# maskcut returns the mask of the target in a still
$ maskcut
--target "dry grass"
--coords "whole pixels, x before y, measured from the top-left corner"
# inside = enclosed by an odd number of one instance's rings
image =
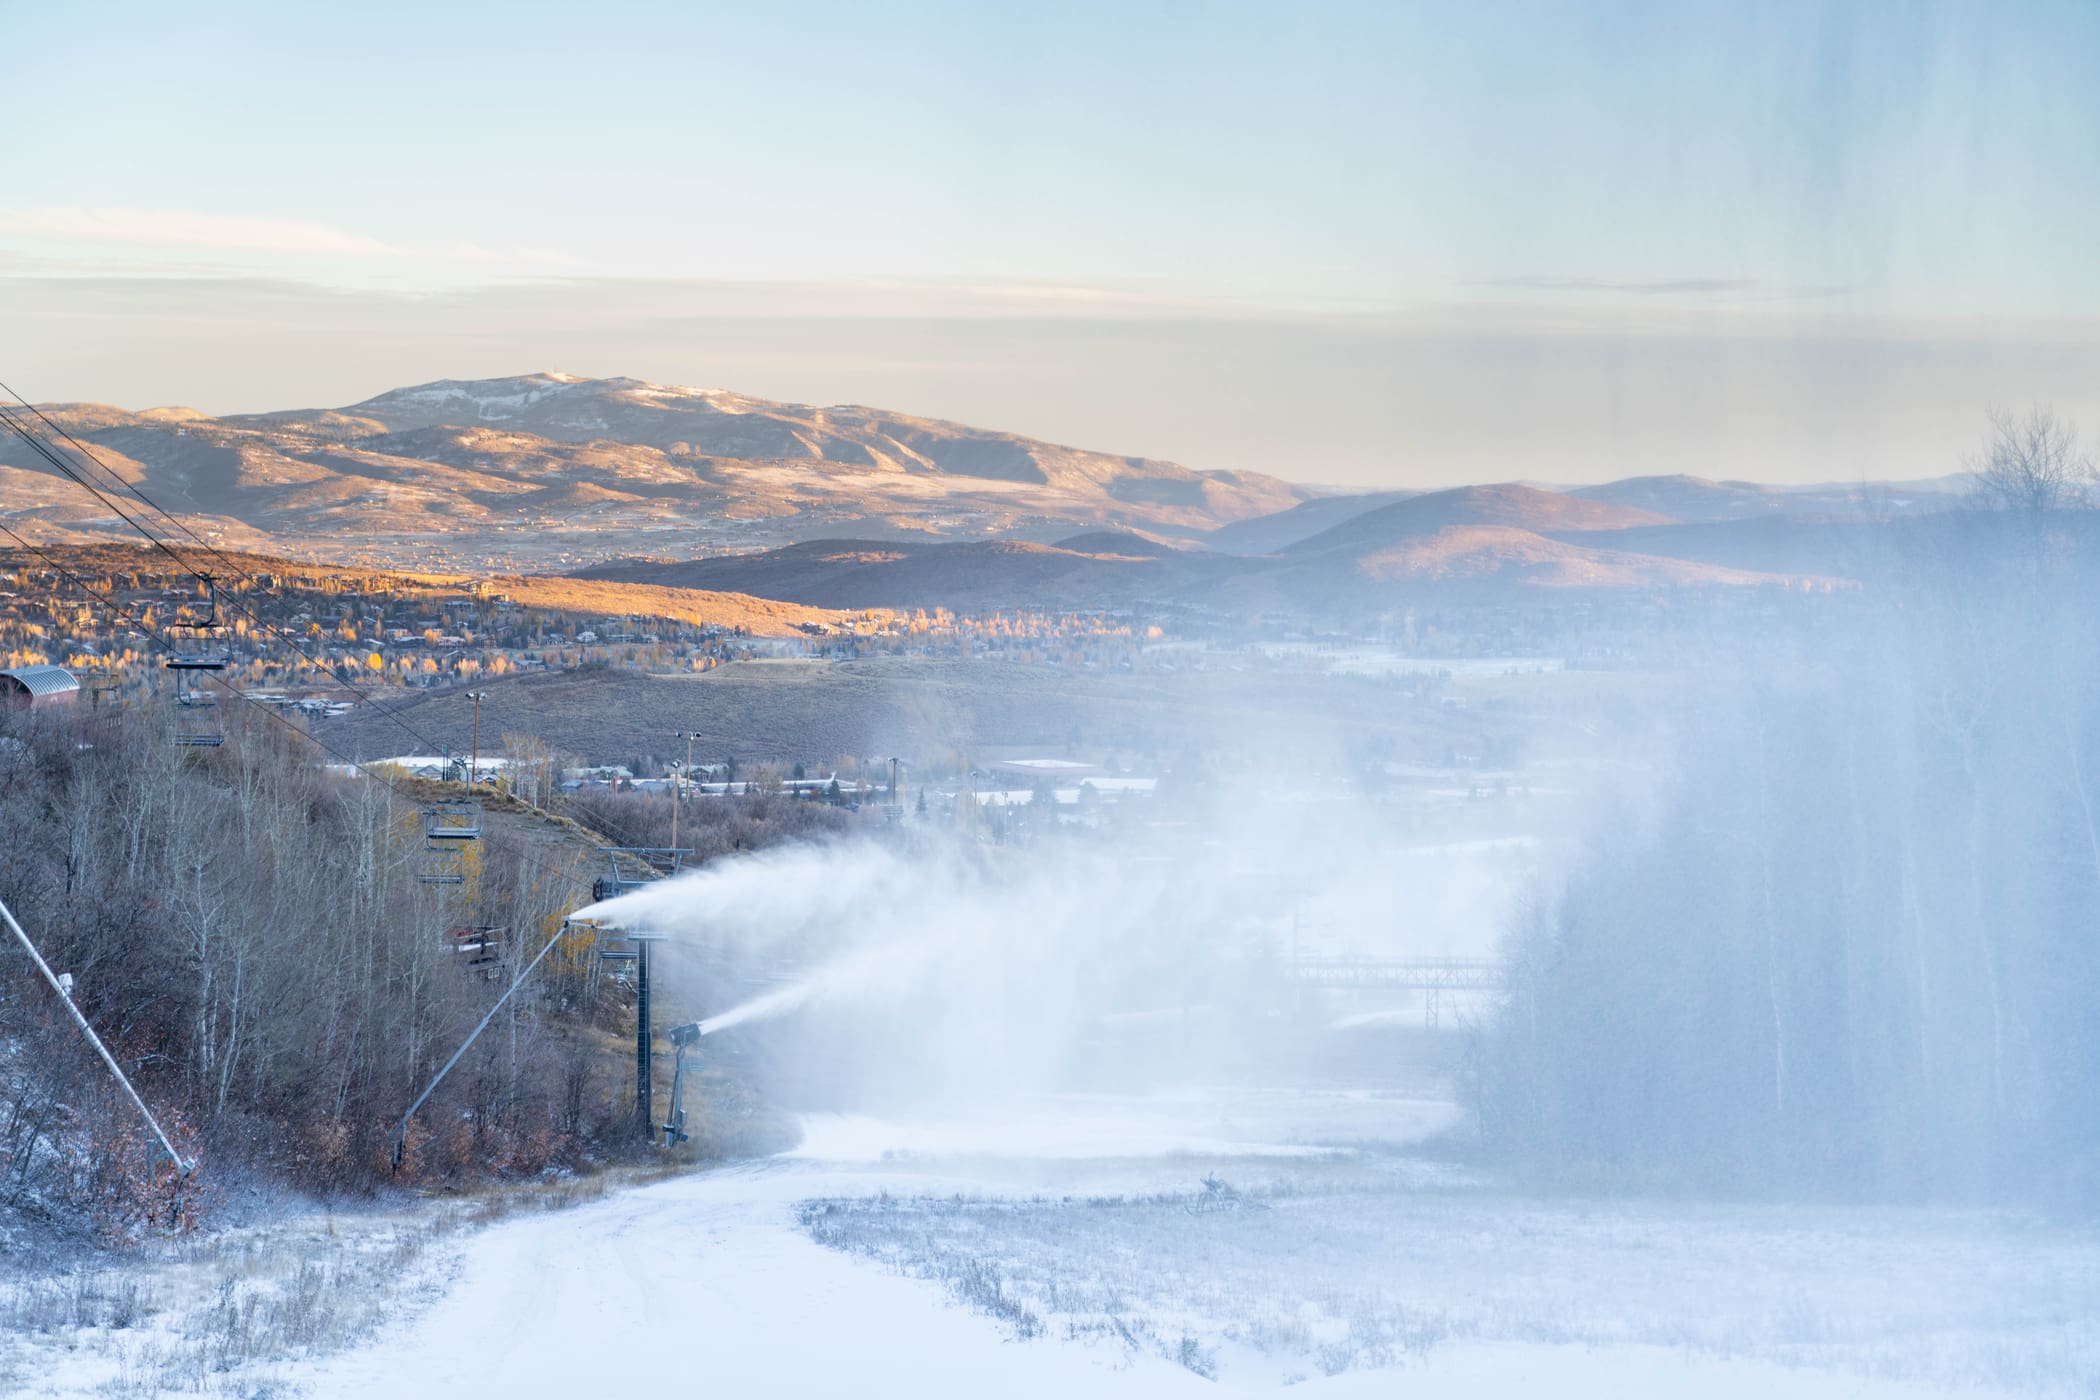
[[[802,623],[825,625],[859,619],[867,614],[767,600],[738,593],[563,578],[507,575],[489,579],[462,573],[370,569],[356,566],[295,561],[269,555],[224,552],[222,571],[272,575],[306,590],[379,594],[400,600],[450,600],[476,598],[483,584],[523,606],[594,617],[629,616],[745,630],[756,636],[788,636]],[[166,557],[146,547],[50,545],[43,551],[86,577],[133,571],[155,574],[166,572]],[[37,554],[21,549],[0,549],[0,568],[40,567],[44,562]]]
[[[785,636],[804,622],[827,626],[866,617],[864,612],[813,607],[728,592],[543,576],[499,576],[491,580],[494,587],[521,605],[569,612],[668,619],[701,626],[740,627],[759,636]],[[891,614],[876,609],[875,618],[886,621]]]
[[[1455,713],[1376,681],[1251,670],[1134,674],[996,661],[866,658],[848,661],[738,662],[689,676],[653,676],[613,669],[588,669],[487,681],[482,729],[531,734],[597,762],[626,762],[639,755],[684,756],[670,735],[696,731],[695,758],[826,762],[836,755],[899,755],[933,761],[958,752],[980,760],[1004,752],[1118,757],[1127,765],[1172,758],[1192,745],[1208,749],[1246,745],[1284,761],[1299,747],[1307,761],[1327,762],[1358,738],[1378,738],[1403,760],[1439,763],[1449,746],[1474,749],[1482,732],[1518,730],[1528,717],[1520,711]],[[403,718],[420,733],[465,753],[472,711],[442,694],[416,693],[396,705]],[[327,729],[331,744],[375,756],[400,752],[401,730],[384,717],[351,713]]]
[[[801,1223],[817,1242],[911,1277],[931,1279],[1021,1336],[1044,1334],[1111,1342],[1210,1374],[1217,1359],[1306,1376],[1408,1364],[1445,1345],[1657,1346],[1700,1357],[1750,1359],[1900,1381],[2042,1395],[2093,1395],[2100,1384],[2100,1334],[2093,1322],[2100,1267],[2093,1234],[2050,1222],[1955,1211],[1525,1199],[1462,1183],[1419,1190],[1295,1167],[1246,1193],[1246,1209],[1201,1213],[1196,1182],[1184,1194],[1048,1198],[894,1197],[814,1200],[801,1207]]]

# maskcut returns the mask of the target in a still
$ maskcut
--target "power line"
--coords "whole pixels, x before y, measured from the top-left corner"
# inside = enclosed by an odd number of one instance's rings
[[[111,499],[106,492],[83,477],[62,456],[22,425],[8,409],[0,406],[0,421],[22,438],[50,464],[105,505],[171,559],[181,570],[209,584],[213,576],[205,575]],[[303,647],[293,636],[261,616],[233,593],[222,600],[283,642],[315,668],[329,672],[327,663]],[[336,681],[387,719],[391,719],[422,746],[440,750],[446,748],[410,725],[396,712],[347,679],[337,675]],[[52,425],[88,459],[193,539],[198,538],[175,517],[143,495],[74,438]],[[235,563],[222,552],[198,540],[201,546],[232,569],[235,576],[251,584],[256,582],[254,574]],[[39,409],[24,403],[42,422],[51,423]],[[215,602],[222,599],[216,588],[211,594]],[[5,391],[20,401],[10,388]]]
[[[215,605],[220,595],[210,576],[198,571],[180,556],[170,544],[159,538],[71,466],[58,452],[27,429],[12,413],[0,407],[0,421],[30,445],[33,450],[69,479],[81,486],[94,498],[107,506],[183,569],[194,574],[206,585],[208,596]],[[499,1010],[524,983],[569,928],[566,921],[562,928],[519,973],[507,989],[405,1114],[395,1144],[395,1165],[399,1165],[408,1123],[416,1111],[467,1051]],[[141,501],[217,558],[231,565],[225,555],[202,540],[172,515],[119,475],[85,446],[1,381],[0,388],[20,402],[48,428],[58,433],[78,451],[80,455],[118,483],[127,487]],[[260,703],[214,672],[206,672],[206,677],[241,700],[262,711],[296,734],[302,735],[326,753],[349,765],[367,778],[381,781],[390,792],[407,797],[398,786],[374,773],[362,763],[348,758],[309,730],[301,728],[273,709]],[[60,574],[92,596],[100,598],[115,614],[120,607],[116,600],[88,583],[41,548],[32,545],[6,525],[0,523],[0,531],[37,555]],[[159,1131],[149,1112],[125,1079],[120,1069],[76,1010],[75,1017],[127,1091],[140,1112]],[[644,1047],[641,1056],[640,1082],[644,1096],[643,1115],[646,1123],[650,1114],[646,1096],[648,1059],[647,1042],[648,1037],[646,963],[644,962],[643,1000],[639,1025]],[[285,641],[312,664],[325,670],[325,666],[285,633],[238,600],[237,593],[233,599],[234,605],[267,631]],[[126,607],[120,610],[141,628],[144,634],[172,655],[179,654],[173,644],[136,614],[132,608]],[[521,850],[517,853],[520,864],[543,871],[551,871],[559,878],[574,879],[578,876],[574,871],[556,870]],[[388,708],[380,707],[380,712],[424,744],[439,747]],[[189,1168],[162,1134],[160,1139],[184,1176]],[[344,686],[369,704],[376,704],[368,693],[344,680]],[[467,788],[470,799],[475,789],[475,774],[469,770]],[[253,582],[253,576],[234,565],[235,573],[248,582]],[[35,957],[35,950],[16,926],[16,932]],[[476,696],[476,719],[478,728],[479,700]]]
[[[71,1015],[123,1087],[140,1114],[148,1121],[176,1166],[179,1178],[187,1178],[195,1165],[181,1157],[95,1032],[72,1002],[65,989],[4,905],[0,905],[7,923],[65,1002]],[[500,1008],[505,1005],[570,928],[566,919],[561,928],[520,972],[475,1029],[404,1116],[395,1149],[395,1162],[398,1167],[408,1120],[465,1053]],[[355,760],[348,759],[311,732],[300,728],[216,675],[208,675],[211,680],[333,756],[346,763],[369,780],[378,781],[391,792],[404,796],[399,787]],[[0,532],[43,559],[62,576],[115,610],[121,605],[1,522]],[[521,864],[567,879],[581,878],[577,872],[557,869],[521,850],[516,853]],[[143,629],[143,633],[173,655],[176,648],[128,607],[122,611]]]
[[[229,557],[187,527],[180,519],[148,497],[136,483],[127,481],[64,427],[50,419],[41,408],[27,400],[4,382],[0,380],[0,392],[4,392],[70,445],[83,457],[97,466],[151,509],[164,518],[223,563],[236,568]]]
[[[49,464],[111,510],[175,562],[178,567],[210,586],[212,577],[201,572],[81,474],[60,453],[17,420],[19,415],[0,405],[0,420]],[[226,565],[243,581],[256,584],[255,575],[203,540],[178,519],[121,476],[89,448],[2,381],[0,388],[75,448],[79,454]],[[409,724],[394,707],[390,707],[354,683],[337,674],[336,681],[382,717],[392,721],[422,747],[449,753],[449,748]],[[295,638],[257,613],[234,593],[224,600],[288,646],[319,671],[330,672],[327,663],[304,648]],[[622,839],[629,845],[642,844],[620,823]],[[219,590],[211,589],[212,600],[220,600]],[[471,793],[474,774],[468,776]]]
[[[255,574],[198,536],[176,516],[159,505],[100,458],[94,451],[1,380],[0,389],[73,447],[77,453],[232,570],[235,576],[251,584],[257,584]],[[0,406],[0,420],[63,474],[84,488],[185,570],[210,586],[211,576],[203,574],[114,503],[105,492],[81,477],[51,446],[23,428],[7,408]],[[391,720],[421,746],[449,754],[449,746],[440,743],[400,718],[398,707],[390,707],[348,679],[337,674],[335,681],[380,715]],[[234,594],[224,599],[319,670],[328,672],[327,662],[307,651],[292,635],[268,621]],[[620,827],[620,837],[630,845],[642,844],[624,823],[614,823]],[[215,588],[210,594],[215,602],[220,598]]]
[[[413,806],[424,806],[423,800],[363,762],[347,756],[308,729],[300,727],[275,710],[254,699],[219,675],[207,673],[206,678],[238,699],[246,703],[369,780],[377,782]],[[142,634],[173,656],[178,651],[171,642],[137,616],[134,609],[123,605],[56,560],[52,555],[0,522],[0,531],[25,549],[42,558],[49,567],[141,628]],[[570,879],[582,879],[576,872],[560,870],[519,851],[521,863]],[[595,849],[602,852],[609,848],[599,844]]]

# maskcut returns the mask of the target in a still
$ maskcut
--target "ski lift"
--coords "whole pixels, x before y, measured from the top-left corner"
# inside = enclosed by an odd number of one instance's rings
[[[232,661],[230,646],[214,646],[214,635],[218,627],[214,575],[199,575],[205,587],[205,610],[201,619],[170,624],[169,630],[183,629],[197,633],[192,648],[177,646],[165,664],[166,669],[182,672],[216,672],[226,670]]]
[[[463,966],[481,971],[484,976],[492,978],[497,975],[506,953],[507,927],[487,925],[459,925],[447,929],[442,936],[442,946],[446,952],[458,958]]]
[[[481,834],[482,807],[476,802],[438,803],[424,810],[424,829],[427,842],[440,843],[478,840]]]
[[[482,816],[480,805],[473,802],[437,803],[422,811],[425,857],[417,878],[425,884],[464,885],[467,865],[466,850],[481,836]]]
[[[225,736],[216,697],[202,690],[186,690],[178,692],[173,713],[172,742],[179,747],[217,747],[223,744]]]
[[[600,948],[595,951],[596,960],[613,984],[623,989],[631,988],[635,983],[637,965],[641,955],[637,948]]]
[[[610,847],[605,850],[609,863],[609,876],[593,880],[593,901],[602,902],[649,883],[674,876],[679,872],[684,856],[693,852],[686,848]]]
[[[194,675],[209,678],[227,669],[231,662],[231,650],[213,645],[213,635],[217,627],[215,586],[211,575],[199,575],[205,585],[206,603],[203,618],[170,624],[170,630],[183,629],[198,633],[185,647],[180,639],[171,639],[172,651],[164,666],[183,681]],[[172,742],[179,747],[218,747],[224,743],[225,734],[216,697],[199,687],[186,685],[176,691],[171,728]]]

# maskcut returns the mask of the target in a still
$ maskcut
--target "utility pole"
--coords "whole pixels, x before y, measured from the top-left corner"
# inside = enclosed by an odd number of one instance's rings
[[[478,765],[478,735],[480,702],[486,697],[486,692],[477,690],[466,693],[466,697],[472,701],[474,706],[470,750],[470,763],[467,775],[468,794],[470,798],[474,792]]]
[[[687,732],[683,736],[686,741],[686,751],[684,765],[674,773],[674,801],[671,827],[670,846],[676,848],[678,844],[678,827],[680,811],[682,804],[682,781],[689,772],[692,764],[692,746],[699,736],[697,733]]]

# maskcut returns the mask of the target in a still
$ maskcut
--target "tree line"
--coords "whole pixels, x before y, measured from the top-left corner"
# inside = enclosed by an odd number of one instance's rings
[[[486,821],[456,884],[433,884],[417,792],[326,771],[296,735],[275,724],[234,725],[221,749],[174,748],[152,708],[93,711],[83,706],[0,714],[0,891],[54,967],[71,976],[73,997],[180,1141],[205,1162],[191,1206],[209,1201],[214,1184],[256,1176],[312,1189],[357,1190],[394,1178],[393,1134],[405,1108],[491,1006],[515,969],[553,937],[602,869],[587,844],[530,822]],[[632,993],[608,978],[579,939],[554,952],[411,1124],[400,1176],[412,1181],[583,1166],[632,1147]],[[0,1209],[121,1235],[168,1207],[172,1177],[50,990],[11,941],[0,949]],[[751,811],[721,800],[688,814],[682,833],[711,854],[799,834],[822,822],[778,798]],[[639,824],[655,839],[657,811],[622,811],[598,798],[575,813],[622,835]],[[505,959],[492,964],[471,930],[501,928]]]

